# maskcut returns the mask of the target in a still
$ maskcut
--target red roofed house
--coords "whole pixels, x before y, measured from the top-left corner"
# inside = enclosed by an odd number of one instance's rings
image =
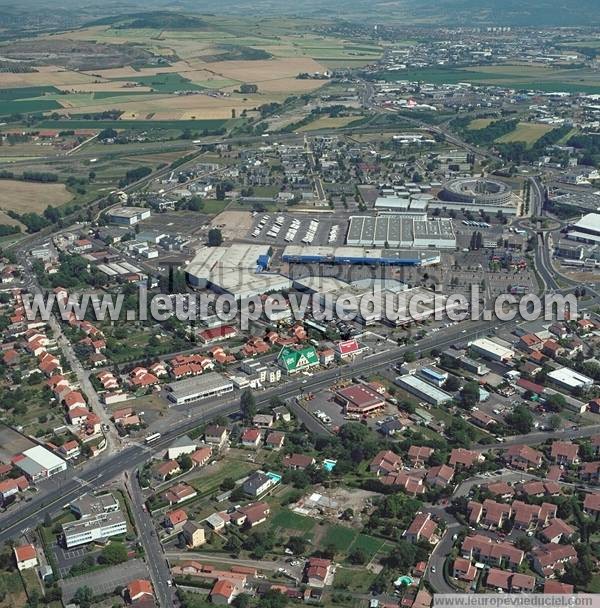
[[[15,547],[14,551],[17,567],[20,571],[35,567],[38,565],[37,553],[34,545],[29,544],[17,547]]]
[[[431,517],[430,513],[419,512],[416,515],[408,529],[405,531],[404,536],[407,541],[415,544],[423,540],[431,544],[435,544],[440,539],[436,536],[437,528],[437,524]]]
[[[542,352],[546,355],[552,358],[555,358],[559,356],[563,353],[565,349],[557,342],[554,340],[550,339],[545,341],[542,348]]]
[[[374,473],[378,476],[382,474],[386,475],[400,471],[402,467],[402,460],[400,456],[389,450],[385,451],[380,451],[371,461],[369,469],[371,473]]]
[[[191,453],[190,457],[194,466],[203,466],[210,460],[212,453],[212,449],[208,446],[204,446]]]
[[[541,395],[545,392],[545,388],[541,385],[535,383],[523,378],[519,378],[516,384],[521,388],[534,394]]]
[[[555,544],[552,543],[536,547],[532,552],[534,570],[544,577],[553,577],[556,572],[563,572],[567,563],[575,564],[578,560],[577,552],[572,545]]]
[[[157,467],[155,472],[157,477],[163,481],[172,476],[181,472],[181,468],[178,462],[172,459],[165,462],[161,464]]]
[[[600,513],[600,493],[590,493],[585,496],[583,504],[583,512],[588,516],[598,520]]]
[[[227,325],[216,328],[212,328],[204,330],[198,333],[198,337],[204,344],[208,344],[232,338],[236,336],[238,332],[234,327]]]
[[[521,592],[530,592],[534,590],[535,586],[535,577],[524,574],[509,572],[495,568],[491,568],[488,573],[485,585],[489,588],[493,588],[512,593]]]
[[[306,562],[305,575],[306,581],[310,586],[322,588],[323,587],[330,582],[332,571],[332,564],[330,560],[312,557]]]
[[[63,399],[63,401],[68,410],[71,410],[75,408],[86,408],[86,402],[82,395],[79,391],[70,391]]]
[[[188,515],[184,509],[176,509],[172,511],[168,511],[165,515],[164,523],[165,527],[176,531],[182,529],[185,524],[188,520]]]
[[[127,591],[127,596],[130,602],[135,602],[143,598],[154,598],[152,586],[150,581],[143,579],[135,579],[129,583],[126,589]]]
[[[513,497],[516,491],[506,482],[495,482],[488,485],[487,489],[493,496],[507,499]]]
[[[461,551],[463,557],[469,559],[476,559],[487,564],[495,566],[499,565],[504,562],[511,568],[516,568],[522,563],[525,555],[523,551],[515,547],[512,543],[504,541],[495,541],[486,536],[478,534],[465,538],[462,544]]]
[[[302,454],[295,453],[286,455],[283,460],[283,466],[286,468],[290,468],[296,470],[304,470],[310,466],[315,464],[315,459],[311,456],[306,455]]]
[[[265,446],[271,449],[276,450],[280,450],[283,446],[285,439],[285,434],[280,431],[274,431],[270,432],[265,441]]]
[[[600,462],[597,461],[593,462],[588,462],[584,463],[579,472],[579,475],[582,480],[591,483],[598,483],[600,480]]]
[[[532,350],[539,350],[542,346],[542,341],[537,335],[533,334],[526,334],[521,337],[517,345],[519,349],[529,352]]]
[[[543,593],[546,594],[573,594],[574,590],[574,586],[569,584],[553,580],[546,580],[544,584]]]
[[[483,461],[484,457],[478,452],[461,448],[452,449],[449,461],[449,465],[456,467],[470,468],[476,464]]]
[[[554,518],[549,522],[549,526],[542,531],[541,535],[547,542],[554,543],[558,543],[564,540],[570,539],[575,532],[575,529],[570,526],[560,518]]]
[[[230,521],[240,526],[246,524],[251,528],[265,521],[270,513],[270,505],[265,502],[258,502],[249,504],[243,507],[238,508],[237,511],[231,514]]]
[[[422,446],[411,445],[408,452],[408,457],[414,467],[423,467],[427,461],[432,455],[434,451],[433,448]]]
[[[445,487],[452,481],[454,475],[455,469],[447,465],[441,465],[434,467],[430,468],[426,476],[426,480],[429,484],[438,486]]]
[[[168,489],[162,496],[166,500],[171,504],[178,504],[194,497],[198,494],[194,489],[194,488],[187,484],[182,482],[175,485]]]
[[[365,385],[359,384],[353,384],[346,388],[336,391],[335,396],[335,401],[344,407],[345,413],[355,413],[363,415],[370,414],[379,410],[385,407],[385,400],[381,395],[371,388]]]
[[[260,429],[254,428],[245,429],[241,436],[241,442],[243,446],[248,447],[256,448],[260,443],[262,435]]]
[[[80,455],[80,450],[79,443],[75,440],[71,440],[66,442],[61,446],[60,446],[59,450],[67,459],[74,458]]]
[[[453,577],[470,583],[473,582],[477,574],[477,570],[470,560],[462,558],[455,558],[453,566]]]
[[[210,599],[213,604],[220,605],[227,605],[231,604],[233,600],[239,592],[234,584],[230,580],[224,579],[219,579],[214,584],[210,594]]]
[[[83,407],[75,407],[69,411],[67,415],[69,420],[70,424],[75,425],[80,425],[86,422],[91,413],[87,408]]]
[[[336,354],[336,357],[341,360],[351,360],[355,358],[361,354],[365,349],[361,347],[357,340],[353,339],[337,342],[334,349]]]
[[[510,447],[505,454],[505,458],[508,464],[514,467],[522,470],[526,470],[532,468],[538,468],[541,466],[543,458],[541,453],[528,446],[516,445]]]
[[[579,445],[566,441],[553,441],[551,449],[551,457],[557,464],[564,465],[572,465],[580,463],[578,455]]]

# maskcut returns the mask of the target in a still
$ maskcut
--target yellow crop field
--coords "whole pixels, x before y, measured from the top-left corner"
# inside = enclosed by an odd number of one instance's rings
[[[64,184],[47,184],[30,182],[26,182],[15,180],[0,180],[0,210],[12,210],[18,213],[24,213],[31,212],[40,213],[44,211],[48,205],[57,207],[66,203],[72,199],[72,195],[66,188]]]
[[[544,135],[555,128],[551,125],[536,123],[519,123],[514,131],[505,135],[497,140],[500,143],[504,143],[523,142],[529,145],[533,144]]]

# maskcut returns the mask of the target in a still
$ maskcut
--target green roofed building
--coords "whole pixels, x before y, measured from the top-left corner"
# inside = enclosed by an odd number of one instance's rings
[[[314,347],[309,346],[298,349],[287,347],[283,347],[278,356],[278,363],[284,370],[288,374],[292,374],[308,370],[319,365],[319,358]]]

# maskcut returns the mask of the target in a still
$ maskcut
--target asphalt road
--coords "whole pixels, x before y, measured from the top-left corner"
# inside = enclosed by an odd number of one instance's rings
[[[38,494],[32,501],[21,506],[20,511],[10,510],[0,517],[0,543],[6,542],[22,529],[34,527],[43,521],[46,512],[57,513],[65,505],[84,493],[91,486],[96,488],[127,470],[131,470],[142,464],[151,453],[165,449],[175,438],[188,432],[200,424],[220,416],[239,412],[239,398],[223,402],[211,402],[192,418],[186,419],[182,414],[182,420],[163,432],[161,438],[150,447],[135,445],[106,456],[101,460],[91,461],[80,470],[69,468],[57,486],[57,478],[52,478],[40,486]],[[315,390],[329,385],[335,380],[371,372],[380,367],[386,367],[401,359],[408,349],[417,353],[435,348],[443,349],[461,340],[474,339],[486,334],[492,328],[492,323],[480,321],[471,323],[468,329],[460,329],[461,326],[453,326],[421,341],[418,346],[397,348],[379,353],[367,359],[358,360],[340,368],[327,369],[308,378],[303,376],[261,393],[256,397],[258,407],[267,405],[271,397],[276,395],[285,400],[307,389]]]
[[[163,551],[163,548],[156,534],[154,524],[150,515],[144,508],[144,498],[138,481],[137,471],[129,477],[126,485],[132,502],[132,509],[139,540],[143,546],[153,585],[161,607],[174,608],[173,593],[173,588],[166,583],[171,579],[171,573]]]

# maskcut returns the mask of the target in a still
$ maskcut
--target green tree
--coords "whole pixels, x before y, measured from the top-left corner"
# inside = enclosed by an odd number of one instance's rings
[[[87,586],[84,586],[77,589],[73,597],[74,602],[79,605],[80,608],[90,608],[93,598],[93,592],[91,588]]]
[[[533,428],[533,416],[529,409],[523,405],[517,405],[511,413],[506,416],[505,421],[507,425],[511,427],[521,434],[529,434]]]
[[[350,562],[355,565],[361,565],[367,563],[367,556],[364,550],[358,547],[349,554],[348,558]]]
[[[122,542],[112,542],[102,550],[98,560],[102,563],[109,565],[115,565],[127,561],[127,548]]]
[[[208,234],[208,246],[213,247],[218,247],[223,243],[223,239],[222,234],[220,229],[216,228],[212,228]]]
[[[253,394],[250,389],[245,389],[241,395],[240,402],[241,410],[245,420],[249,421],[253,418],[256,413],[256,402]]]

